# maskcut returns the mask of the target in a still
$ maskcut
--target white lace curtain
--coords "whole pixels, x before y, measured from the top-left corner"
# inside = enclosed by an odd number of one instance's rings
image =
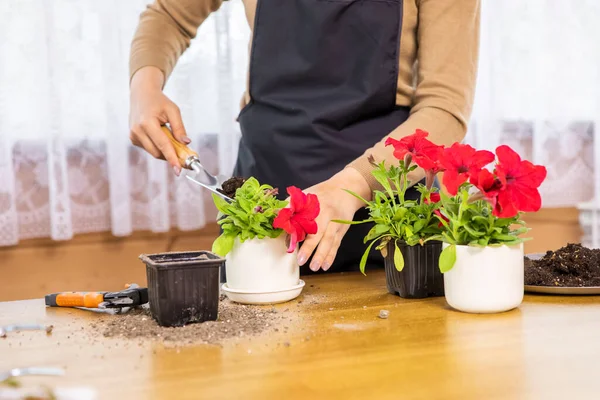
[[[583,213],[580,220],[584,233],[582,241],[587,246],[600,247],[600,26],[600,0],[580,0],[567,2],[556,0],[483,0],[480,62],[475,106],[467,141],[480,147],[492,150],[499,144],[509,144],[524,158],[546,166],[548,171],[547,179],[540,189],[544,207],[581,207],[595,210],[592,218]]]
[[[128,51],[132,34],[147,0],[1,0],[0,5],[0,209],[0,246],[13,245],[24,239],[42,237],[64,241],[79,233],[107,231],[122,237],[136,230],[166,231],[173,227],[183,230],[199,229],[215,217],[208,194],[173,176],[165,164],[130,146],[128,138]],[[559,1],[555,0],[483,0],[481,60],[477,97],[468,142],[491,150],[499,143],[511,143],[525,158],[547,165],[550,174],[542,189],[545,207],[572,206],[600,197],[600,141],[595,138],[600,126],[600,23],[600,3],[596,0]],[[230,173],[236,156],[239,131],[235,119],[244,85],[247,60],[248,27],[240,0],[229,1],[201,27],[198,37],[178,65],[165,91],[180,106],[188,132],[205,163],[216,172]]]
[[[185,230],[199,229],[216,216],[209,195],[181,178],[176,179],[166,166],[128,143],[128,55],[131,38],[147,0],[1,0],[0,5],[0,178],[0,245],[13,245],[24,239],[42,237],[65,240],[79,233],[109,231],[118,236],[125,236],[136,230],[167,231],[173,227]],[[167,94],[180,106],[187,130],[205,165],[216,172],[230,173],[236,156],[239,129],[235,120],[244,86],[249,31],[241,2],[228,2],[203,25],[192,47],[181,60],[166,89]]]

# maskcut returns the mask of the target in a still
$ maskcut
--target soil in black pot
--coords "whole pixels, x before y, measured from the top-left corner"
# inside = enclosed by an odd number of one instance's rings
[[[239,177],[232,177],[226,181],[222,184],[222,188],[217,190],[228,197],[234,199],[237,189],[241,187],[244,183],[246,179]]]
[[[596,286],[600,286],[600,249],[591,249],[584,247],[580,244],[569,244],[555,251],[548,251],[540,260],[531,260],[525,256],[525,284],[535,286],[585,287]]]

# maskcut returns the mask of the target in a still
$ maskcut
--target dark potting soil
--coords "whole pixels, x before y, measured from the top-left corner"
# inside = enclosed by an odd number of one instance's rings
[[[222,188],[217,190],[221,193],[232,199],[235,198],[236,190],[241,187],[245,183],[245,179],[238,177],[232,177],[226,181],[222,184]]]
[[[104,316],[100,319],[90,323],[92,330],[107,338],[115,338],[127,340],[150,341],[159,341],[168,347],[176,347],[195,344],[220,344],[227,340],[236,338],[257,336],[267,331],[283,329],[287,332],[287,325],[293,321],[294,315],[289,312],[283,312],[268,306],[249,306],[233,303],[222,295],[219,307],[218,320],[191,324],[181,327],[160,327],[153,318],[147,306],[134,309],[125,314]]]
[[[569,244],[555,251],[548,251],[540,260],[531,260],[525,256],[525,285],[542,286],[581,287],[600,286],[600,249],[591,249],[581,246],[581,244]]]

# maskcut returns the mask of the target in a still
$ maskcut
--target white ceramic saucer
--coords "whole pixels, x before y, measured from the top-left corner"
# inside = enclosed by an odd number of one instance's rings
[[[251,291],[232,289],[228,288],[227,283],[222,284],[222,290],[231,301],[243,304],[275,304],[289,301],[299,296],[306,283],[300,279],[298,285],[290,288],[276,291],[262,292],[249,292]]]

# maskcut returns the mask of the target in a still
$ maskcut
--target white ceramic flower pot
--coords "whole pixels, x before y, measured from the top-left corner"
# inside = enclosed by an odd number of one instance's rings
[[[471,313],[495,313],[507,311],[516,308],[522,303],[524,295],[524,261],[523,244],[510,247],[506,246],[481,248],[468,246],[456,246],[456,262],[453,268],[444,274],[445,297],[450,306],[461,311]],[[449,247],[445,243],[444,248]]]
[[[257,238],[240,243],[237,239],[232,250],[226,257],[226,268],[227,288],[233,290],[256,293],[276,292],[293,288],[299,286],[299,267],[297,261],[297,252],[287,254],[287,248],[285,244],[285,233],[274,239],[269,238],[261,239]]]

